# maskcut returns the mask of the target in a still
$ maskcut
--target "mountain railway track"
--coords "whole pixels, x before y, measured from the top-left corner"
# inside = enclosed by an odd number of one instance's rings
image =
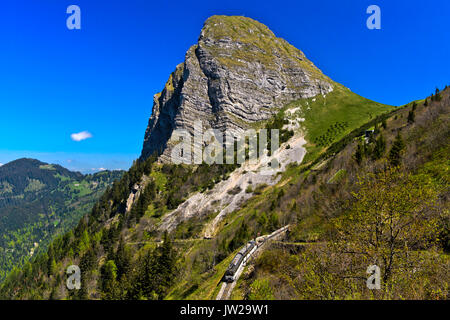
[[[264,245],[270,241],[278,239],[282,235],[288,231],[289,225],[287,225],[279,229],[268,235],[262,236],[248,242],[236,255],[231,262],[224,275],[222,279],[222,285],[216,298],[216,300],[228,300],[249,259],[251,258],[264,247]]]

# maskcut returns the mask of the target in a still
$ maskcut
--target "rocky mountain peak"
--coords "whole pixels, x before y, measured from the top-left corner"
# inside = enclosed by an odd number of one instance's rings
[[[276,38],[273,32],[265,25],[253,19],[242,16],[236,16],[214,15],[206,20],[200,34],[200,38],[213,38],[218,40],[226,38],[231,38],[238,41],[247,38],[253,38],[253,40],[257,38],[267,38],[274,39]]]
[[[269,119],[290,101],[328,93],[333,90],[333,82],[309,61],[302,52],[284,40],[276,37],[268,27],[250,18],[237,16],[212,16],[204,24],[197,43],[187,51],[184,63],[179,64],[169,78],[163,90],[154,96],[153,111],[146,131],[141,158],[146,158],[156,153],[162,161],[169,161],[171,152],[171,137],[174,129],[184,129],[193,134],[195,120],[202,119],[204,129],[209,128],[239,132],[251,126],[257,122]]]

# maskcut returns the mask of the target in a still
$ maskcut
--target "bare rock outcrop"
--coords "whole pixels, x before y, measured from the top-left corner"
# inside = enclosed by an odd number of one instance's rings
[[[191,47],[186,54],[184,63],[179,64],[169,78],[163,90],[154,96],[153,111],[145,135],[141,159],[145,159],[154,154],[158,155],[161,161],[169,161],[173,145],[170,140],[175,129],[184,129],[193,135],[195,120],[202,120],[204,129],[214,128],[221,131],[228,130],[236,134],[258,122],[269,119],[290,101],[328,93],[333,90],[333,81],[327,77],[307,59],[303,53],[284,40],[275,36],[266,26],[250,18],[235,16],[213,16],[206,21],[202,30],[197,44]]]

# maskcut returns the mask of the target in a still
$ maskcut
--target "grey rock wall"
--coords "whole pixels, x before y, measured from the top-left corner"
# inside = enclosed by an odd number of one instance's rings
[[[162,92],[155,95],[153,109],[145,135],[141,159],[145,159],[155,153],[159,156],[161,161],[169,161],[173,144],[170,140],[175,129],[185,129],[193,135],[195,120],[202,120],[204,129],[211,128],[238,133],[261,121],[269,119],[290,101],[328,93],[333,90],[333,82],[309,61],[301,51],[292,46],[284,40],[275,36],[267,27],[249,18],[241,17],[213,16],[206,21],[197,44],[191,47],[186,54],[184,63],[180,64],[171,75]]]

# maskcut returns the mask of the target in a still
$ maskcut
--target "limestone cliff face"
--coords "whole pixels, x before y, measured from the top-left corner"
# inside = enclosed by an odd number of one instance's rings
[[[160,160],[169,161],[171,152],[171,137],[174,129],[185,129],[194,134],[194,121],[202,120],[204,129],[209,128],[239,132],[260,121],[267,120],[290,101],[328,93],[333,90],[333,82],[309,61],[302,52],[284,40],[275,36],[266,26],[250,18],[234,16],[213,16],[206,21],[202,30],[197,44],[191,47],[186,54],[185,62],[177,66],[162,91],[154,96],[153,111],[146,131],[141,158],[145,159],[155,153],[160,156]]]

